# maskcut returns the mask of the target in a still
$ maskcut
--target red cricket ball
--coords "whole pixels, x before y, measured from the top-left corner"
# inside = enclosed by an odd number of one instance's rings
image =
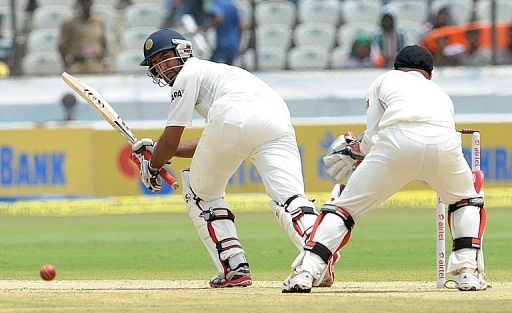
[[[46,264],[42,266],[41,265],[40,274],[41,278],[46,281],[50,281],[54,279],[56,275],[56,269],[54,265],[50,264]]]

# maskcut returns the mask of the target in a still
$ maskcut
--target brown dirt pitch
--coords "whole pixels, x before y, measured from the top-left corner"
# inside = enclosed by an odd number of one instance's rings
[[[0,281],[0,312],[235,312],[409,312],[512,312],[512,283],[493,283],[492,288],[479,292],[462,292],[446,289],[437,289],[434,282],[336,282],[332,288],[315,288],[311,294],[282,294],[280,290],[281,282],[255,281],[252,287],[215,290],[208,287],[207,282],[201,281],[143,281],[139,280],[127,281],[118,280],[112,281],[11,281]]]

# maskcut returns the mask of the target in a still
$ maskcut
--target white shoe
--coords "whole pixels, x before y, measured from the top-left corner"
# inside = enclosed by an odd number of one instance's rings
[[[284,281],[282,291],[284,293],[310,293],[312,288],[313,280],[313,276],[309,272],[305,271],[299,272],[294,272]]]
[[[462,291],[474,291],[483,290],[487,289],[487,284],[484,277],[484,273],[480,273],[476,270],[472,269],[463,268],[455,279],[456,284],[458,289]]]

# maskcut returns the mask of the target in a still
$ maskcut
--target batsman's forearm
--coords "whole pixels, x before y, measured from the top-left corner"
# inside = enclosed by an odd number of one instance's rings
[[[150,164],[152,168],[158,168],[158,169],[164,166],[175,154],[177,150],[177,148],[175,147],[171,147],[163,145],[160,145],[157,143],[154,149]]]
[[[200,138],[196,138],[196,139],[187,140],[180,143],[174,155],[178,157],[187,158],[192,158],[195,152],[199,139]]]
[[[180,143],[181,137],[184,127],[182,126],[166,126],[163,132],[154,148],[153,155],[150,165],[155,168],[161,168],[166,163],[175,155]]]

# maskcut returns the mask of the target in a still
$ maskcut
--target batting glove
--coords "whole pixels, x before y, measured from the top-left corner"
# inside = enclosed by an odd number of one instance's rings
[[[145,187],[150,190],[154,192],[159,192],[162,187],[162,180],[159,174],[159,169],[151,167],[150,162],[150,155],[153,152],[156,143],[150,138],[143,138],[133,143],[132,148],[134,154],[140,162],[140,172],[141,180]],[[148,151],[151,153],[148,155],[144,156],[144,151]]]
[[[157,144],[150,138],[143,138],[139,140],[132,144],[132,151],[137,154],[142,154],[144,150],[147,150],[153,153],[154,147]]]
[[[163,185],[162,179],[159,175],[159,169],[153,168],[150,164],[150,160],[145,159],[142,155],[138,155],[140,162],[140,172],[141,180],[145,187],[150,190],[154,192],[159,192],[162,188],[162,183]]]

